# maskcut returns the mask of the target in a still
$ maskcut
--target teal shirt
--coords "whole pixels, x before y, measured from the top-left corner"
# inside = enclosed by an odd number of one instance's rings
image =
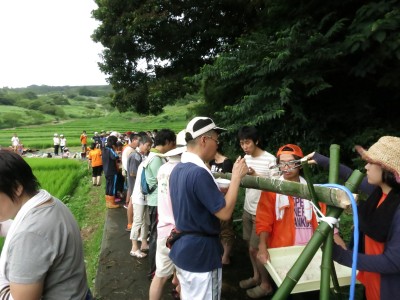
[[[157,176],[159,168],[165,163],[164,159],[158,156],[155,156],[150,162],[146,168],[145,167],[146,180],[150,188],[157,184]],[[157,188],[151,194],[147,195],[147,205],[150,206],[158,206],[158,185]],[[149,151],[153,152],[158,153],[160,152],[153,148]]]

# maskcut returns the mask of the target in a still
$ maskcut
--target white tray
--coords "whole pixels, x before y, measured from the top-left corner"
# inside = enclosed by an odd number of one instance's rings
[[[294,246],[290,247],[284,247],[267,249],[270,255],[270,259],[265,266],[274,281],[278,287],[281,285],[287,273],[299,257],[305,246]],[[293,290],[291,294],[317,290],[320,290],[320,268],[322,255],[322,251],[319,249]],[[341,286],[350,285],[351,277],[351,268],[335,263],[334,264],[340,287]],[[331,287],[333,286],[331,280]]]

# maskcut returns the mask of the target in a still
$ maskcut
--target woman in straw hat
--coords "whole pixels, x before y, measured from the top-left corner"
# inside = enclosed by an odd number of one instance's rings
[[[365,167],[367,176],[361,186],[363,191],[367,191],[369,195],[368,200],[360,202],[358,209],[359,215],[360,245],[359,244],[360,253],[357,260],[357,267],[359,271],[357,279],[365,285],[366,299],[400,299],[400,177],[400,137],[385,136],[380,139],[367,150],[357,145],[356,150],[367,163]],[[352,251],[335,245],[332,257],[338,262],[347,266],[352,266]],[[312,159],[319,163],[324,160],[320,154],[311,154]]]

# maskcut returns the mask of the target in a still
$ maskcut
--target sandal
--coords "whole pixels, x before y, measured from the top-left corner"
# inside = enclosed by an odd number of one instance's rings
[[[257,286],[258,284],[258,282],[252,277],[244,280],[241,280],[239,283],[240,288],[245,289],[251,288]]]
[[[262,298],[263,297],[272,295],[274,292],[273,288],[272,287],[270,291],[266,291],[258,285],[257,286],[253,288],[246,291],[247,296],[254,299]]]
[[[130,256],[138,258],[144,258],[148,255],[147,254],[142,252],[142,251],[138,249],[139,250],[134,251],[130,251]]]

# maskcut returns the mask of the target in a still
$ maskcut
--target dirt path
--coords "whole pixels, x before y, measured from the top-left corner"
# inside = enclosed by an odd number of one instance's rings
[[[95,287],[95,295],[97,300],[143,300],[148,299],[148,294],[150,283],[146,276],[149,267],[147,258],[139,259],[129,256],[131,244],[129,238],[129,233],[124,230],[126,223],[126,211],[123,207],[118,209],[109,209],[107,213],[98,270]],[[223,268],[223,282],[221,299],[226,300],[230,299],[234,300],[247,299],[246,292],[237,285],[239,281],[248,277],[251,273],[250,261],[247,254],[247,250],[241,239],[237,239],[232,254],[232,265]],[[306,293],[291,296],[292,299],[318,299],[318,293]],[[169,281],[165,288],[162,299],[167,300],[174,299],[171,294],[172,285]],[[268,299],[271,297],[266,297],[262,299]]]
[[[138,259],[129,256],[130,246],[129,233],[124,230],[126,223],[126,210],[122,208],[108,210],[104,231],[102,247],[96,281],[95,290],[96,299],[102,300],[109,299],[123,300],[128,299],[148,299],[148,293],[150,282],[146,276],[148,269],[148,259]],[[238,286],[238,278],[245,278],[250,272],[249,265],[246,258],[243,247],[235,247],[233,254],[233,261],[231,266],[224,268],[223,273],[223,284],[222,299],[246,299],[245,291],[241,290]],[[170,283],[164,288],[163,299],[173,299],[170,292],[173,286]]]

